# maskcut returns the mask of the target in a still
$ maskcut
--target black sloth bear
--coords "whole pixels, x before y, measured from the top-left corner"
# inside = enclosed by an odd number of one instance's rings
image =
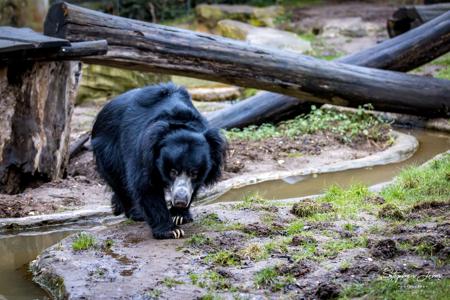
[[[158,239],[179,238],[185,234],[177,225],[192,222],[192,217],[189,211],[192,200],[201,186],[207,186],[216,182],[221,174],[221,168],[225,160],[226,142],[217,128],[209,128],[206,120],[194,107],[186,90],[171,83],[135,89],[118,96],[106,105],[97,116],[92,132],[92,144],[98,172],[111,188],[114,193],[111,200],[114,214],[118,215],[122,213],[134,220],[146,220],[152,229],[153,236]],[[169,201],[170,211],[165,200]]]

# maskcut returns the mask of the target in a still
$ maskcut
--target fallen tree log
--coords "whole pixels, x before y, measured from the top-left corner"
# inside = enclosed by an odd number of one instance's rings
[[[431,61],[450,50],[450,14],[446,14],[404,34],[382,42],[373,47],[351,55],[336,60],[340,62],[355,65],[397,71],[409,71]],[[226,129],[237,127],[241,128],[253,124],[259,124],[267,122],[276,122],[299,114],[308,112],[310,107],[313,103],[287,96],[268,92],[261,92],[254,96],[224,109],[208,114],[208,120],[212,125]]]
[[[449,11],[450,11],[450,3],[442,3],[438,4],[428,5],[404,6],[399,8],[393,13],[392,17],[388,19],[387,24],[387,30],[390,37],[394,37],[400,35],[433,19]]]
[[[88,131],[84,133],[70,145],[69,150],[69,160],[73,158],[83,151],[84,146],[86,142],[90,139],[91,132],[89,131]]]
[[[266,90],[301,98],[309,101],[355,107],[370,102],[377,110],[399,112],[433,116],[448,116],[450,102],[450,85],[448,81],[373,69],[325,61],[291,53],[251,46],[242,42],[205,34],[116,17],[65,3],[57,3],[52,6],[47,16],[45,24],[45,34],[66,38],[72,41],[99,39],[106,39],[111,47],[106,56],[93,57],[86,61],[119,67],[189,76]]]

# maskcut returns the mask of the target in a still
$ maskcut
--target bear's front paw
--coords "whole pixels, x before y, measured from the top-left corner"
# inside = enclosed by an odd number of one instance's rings
[[[176,228],[173,230],[162,232],[156,232],[152,235],[157,239],[178,239],[183,237],[184,236],[184,232],[182,229]]]

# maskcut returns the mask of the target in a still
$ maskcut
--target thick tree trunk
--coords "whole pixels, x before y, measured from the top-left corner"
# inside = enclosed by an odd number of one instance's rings
[[[422,115],[444,116],[448,114],[450,103],[450,85],[447,81],[372,69],[324,61],[291,53],[250,46],[246,43],[209,35],[122,18],[101,13],[64,3],[57,3],[50,9],[45,25],[45,33],[75,41],[103,38],[111,47],[106,56],[93,57],[90,62],[143,70],[184,75],[244,86],[267,90],[305,99],[309,101],[355,107],[369,102],[378,110],[405,112]]]
[[[450,15],[448,14],[431,21],[402,35],[385,41],[369,49],[338,59],[337,61],[349,64],[396,71],[408,71],[420,66],[450,51]],[[261,92],[254,96],[229,107],[208,115],[208,120],[215,126],[227,129],[237,127],[241,128],[253,124],[259,124],[267,122],[274,122],[303,113],[307,113],[313,103],[287,96],[268,92]]]
[[[398,8],[393,14],[391,18],[388,19],[387,24],[387,29],[390,37],[394,37],[400,35],[429,21],[449,11],[450,11],[450,3],[439,3],[441,4],[426,5],[406,6]]]
[[[47,181],[60,177],[65,171],[68,159],[68,147],[70,128],[70,122],[80,69],[80,64],[75,62],[26,62],[9,66],[0,66],[0,192],[9,193],[19,192],[28,185],[42,181]]]

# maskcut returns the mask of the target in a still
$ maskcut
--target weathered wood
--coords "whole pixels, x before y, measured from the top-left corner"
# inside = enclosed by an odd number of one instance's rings
[[[37,33],[32,30],[28,28],[17,28],[5,26],[0,26],[0,53],[12,52],[13,51],[28,49],[47,48],[58,48],[64,46],[70,46],[69,41],[63,39],[47,36]]]
[[[69,141],[70,121],[80,70],[79,62],[24,62],[8,67],[0,67],[0,193],[15,193],[30,185],[43,181],[48,181],[62,176],[67,166]]]
[[[442,3],[438,4],[428,5],[404,6],[399,8],[393,13],[392,17],[388,19],[387,24],[387,30],[390,37],[394,37],[400,35],[433,19],[449,11],[450,9],[450,3]]]
[[[185,75],[276,92],[319,103],[327,103],[355,107],[369,102],[378,110],[414,113],[412,114],[447,116],[450,104],[450,85],[448,81],[360,67],[325,61],[291,53],[251,46],[246,43],[205,34],[117,17],[86,9],[65,3],[57,3],[50,8],[45,24],[45,33],[75,41],[105,38],[111,47],[106,56],[94,57],[87,60],[96,63],[143,70]]]
[[[68,46],[54,48],[50,51],[47,49],[35,49],[35,48],[5,53],[0,56],[0,61],[6,62],[23,61],[43,61],[66,60],[78,60],[82,57],[86,56],[103,55],[107,53],[108,46],[106,40],[100,40],[98,41],[78,42],[72,43]]]
[[[450,52],[450,27],[449,16],[441,16],[429,22],[404,34],[382,42],[373,47],[351,55],[336,60],[340,62],[355,65],[398,71],[408,71],[428,62],[445,53]],[[295,101],[295,98],[268,92],[262,92],[252,97],[234,105],[208,115],[208,120],[216,126],[224,128],[243,127],[253,124],[259,124],[267,122],[275,122],[290,116],[289,111],[294,114],[307,113],[313,103],[302,100]]]

